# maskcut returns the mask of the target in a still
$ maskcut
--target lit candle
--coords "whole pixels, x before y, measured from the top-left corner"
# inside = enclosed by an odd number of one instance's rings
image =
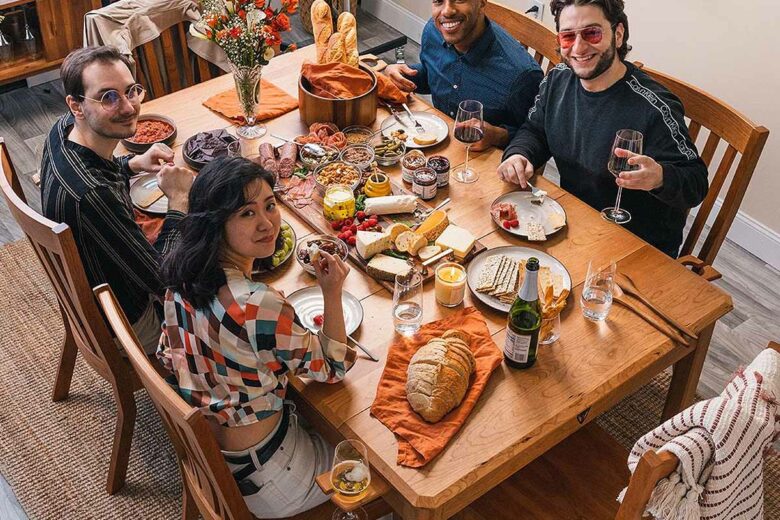
[[[448,307],[454,307],[459,305],[464,301],[467,275],[464,267],[459,264],[450,262],[441,264],[436,268],[435,287],[435,291],[437,302],[442,305]]]

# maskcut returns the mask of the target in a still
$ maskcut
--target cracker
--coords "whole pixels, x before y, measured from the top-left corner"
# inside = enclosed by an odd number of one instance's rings
[[[545,233],[544,228],[539,222],[531,221],[526,224],[527,237],[531,241],[544,241],[548,239]]]

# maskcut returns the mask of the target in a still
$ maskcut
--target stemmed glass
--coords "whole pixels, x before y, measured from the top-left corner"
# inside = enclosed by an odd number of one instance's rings
[[[617,132],[611,151],[610,158],[608,164],[608,169],[617,179],[621,172],[635,170],[639,168],[638,166],[630,165],[628,161],[630,157],[618,157],[615,153],[616,149],[621,149],[641,155],[643,150],[643,134],[639,131],[627,129],[622,129]],[[631,214],[627,211],[620,208],[622,192],[622,186],[619,185],[615,206],[606,208],[601,211],[601,214],[604,219],[620,224],[625,224],[631,221]]]
[[[455,180],[462,183],[473,183],[478,180],[479,174],[469,168],[469,153],[471,145],[481,140],[484,136],[483,106],[481,102],[473,100],[465,100],[460,103],[457,114],[453,133],[454,137],[460,142],[466,144],[466,157],[464,166],[453,173]]]
[[[346,440],[339,443],[336,447],[331,476],[331,482],[335,491],[351,501],[357,502],[364,495],[368,488],[371,480],[370,469],[365,445],[358,440]],[[367,520],[367,515],[364,509],[359,507],[352,511],[335,510],[332,520]]]

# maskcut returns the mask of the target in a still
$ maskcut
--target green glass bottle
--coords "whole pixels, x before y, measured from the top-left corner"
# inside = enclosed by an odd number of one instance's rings
[[[537,355],[537,351],[541,321],[541,310],[538,295],[537,281],[539,266],[539,260],[532,257],[526,262],[524,280],[518,294],[509,311],[504,353],[505,362],[511,367],[520,369],[529,368],[534,365]]]

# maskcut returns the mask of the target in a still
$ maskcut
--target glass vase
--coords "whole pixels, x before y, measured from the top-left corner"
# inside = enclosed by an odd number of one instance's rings
[[[237,134],[241,137],[247,139],[256,139],[265,135],[267,131],[265,125],[258,124],[256,120],[256,111],[259,104],[260,94],[260,83],[262,72],[262,65],[250,66],[238,66],[231,64],[231,68],[235,83],[240,108],[245,121],[244,125],[237,128]]]

